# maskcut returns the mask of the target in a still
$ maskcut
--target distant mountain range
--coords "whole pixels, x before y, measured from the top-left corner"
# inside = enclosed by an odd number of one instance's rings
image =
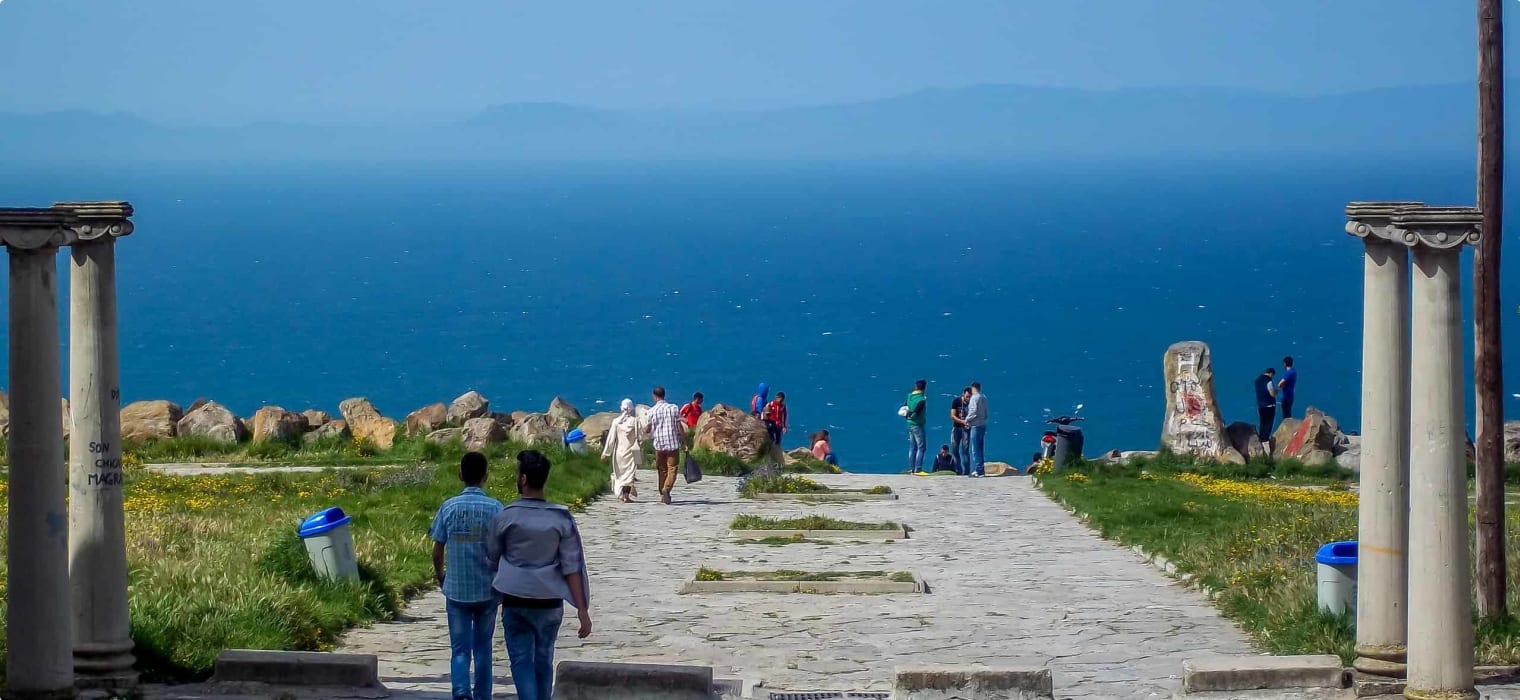
[[[1220,88],[1143,88],[1109,91],[992,85],[952,89],[932,89],[892,98],[845,104],[758,111],[609,110],[554,103],[516,103],[492,107],[459,124],[413,128],[337,127],[279,124],[185,128],[166,127],[131,115],[75,111],[44,114],[0,113],[0,158],[26,161],[101,159],[172,160],[511,160],[666,159],[919,158],[1203,157],[1208,156],[1326,155],[1465,156],[1475,150],[1475,94],[1472,85],[1418,86],[1309,97]]]

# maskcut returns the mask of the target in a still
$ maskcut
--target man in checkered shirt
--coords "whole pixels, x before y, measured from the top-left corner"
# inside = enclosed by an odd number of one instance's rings
[[[669,505],[678,470],[679,456],[686,429],[678,408],[665,400],[666,393],[664,387],[656,386],[651,393],[655,402],[648,415],[649,428],[656,454],[656,467],[662,502]]]

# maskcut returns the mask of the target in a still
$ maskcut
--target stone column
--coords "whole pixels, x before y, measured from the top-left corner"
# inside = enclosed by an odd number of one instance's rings
[[[71,248],[70,317],[70,396],[73,424],[69,442],[69,577],[73,603],[74,667],[79,687],[128,688],[136,683],[128,606],[121,461],[120,403],[116,311],[114,239],[132,233],[131,206],[125,203],[61,203],[75,211],[77,240]]]
[[[1411,530],[1409,548],[1410,585],[1407,699],[1478,699],[1474,686],[1474,644],[1467,478],[1465,467],[1465,438],[1463,368],[1463,339],[1460,252],[1480,239],[1481,213],[1474,208],[1424,208],[1403,209],[1392,220],[1413,252],[1411,375],[1410,519],[1419,525]]]
[[[69,242],[69,213],[48,209],[0,209],[0,241],[8,247],[10,278],[9,304],[10,460],[7,566],[7,684],[12,698],[60,698],[73,696],[72,638],[68,589],[68,524],[66,512],[62,423],[60,417],[60,343],[57,308],[56,254],[59,246]]]
[[[1356,626],[1356,671],[1391,678],[1404,678],[1407,636],[1408,535],[1409,357],[1409,254],[1400,232],[1391,225],[1392,216],[1404,208],[1421,206],[1415,202],[1351,202],[1347,208],[1347,232],[1362,239],[1364,246],[1364,293],[1360,492],[1358,539],[1359,548]]]

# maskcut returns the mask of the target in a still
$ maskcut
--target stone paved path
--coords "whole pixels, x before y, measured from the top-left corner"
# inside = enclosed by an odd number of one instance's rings
[[[1209,653],[1251,653],[1245,635],[1215,612],[1201,595],[1174,584],[1128,550],[1102,540],[1020,477],[976,480],[962,478],[846,475],[819,478],[829,484],[858,488],[885,482],[902,496],[898,501],[816,505],[737,499],[732,478],[711,477],[695,485],[678,487],[676,505],[598,500],[580,519],[592,574],[594,635],[584,642],[569,634],[561,636],[559,659],[713,665],[718,677],[760,680],[771,690],[889,690],[895,667],[903,665],[1050,666],[1061,698],[1168,698],[1179,689],[1182,659]],[[447,633],[442,598],[435,592],[413,601],[402,620],[352,632],[339,650],[378,654],[383,681],[401,697],[447,697],[448,689]],[[678,595],[680,587],[703,564],[725,569],[914,570],[930,583],[932,594],[883,596],[739,594]],[[909,540],[893,543],[770,546],[738,543],[724,536],[726,524],[738,513],[784,516],[818,513],[851,520],[905,522],[914,529]],[[498,654],[499,697],[512,697],[503,651]]]

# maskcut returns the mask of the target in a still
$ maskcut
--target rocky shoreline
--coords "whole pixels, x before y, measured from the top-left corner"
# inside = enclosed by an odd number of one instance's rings
[[[165,399],[130,402],[121,409],[121,435],[125,442],[138,443],[179,438],[196,438],[224,443],[229,447],[250,443],[277,442],[296,445],[330,441],[354,441],[383,452],[392,449],[398,439],[420,439],[430,443],[449,444],[457,441],[473,451],[497,443],[561,447],[578,428],[589,451],[599,451],[617,412],[600,412],[585,416],[569,401],[557,396],[543,412],[493,411],[489,399],[472,389],[447,402],[429,403],[398,419],[384,415],[367,397],[352,397],[339,402],[337,416],[315,407],[296,412],[277,405],[266,405],[244,418],[214,400],[198,399],[187,408]],[[703,413],[694,432],[693,449],[724,454],[749,463],[772,461],[780,464],[798,459],[772,445],[764,424],[744,410],[718,403]],[[0,437],[8,437],[10,424],[8,396],[0,391]],[[66,439],[72,423],[68,400],[61,402],[61,418]],[[648,405],[635,407],[642,428],[647,426]]]

